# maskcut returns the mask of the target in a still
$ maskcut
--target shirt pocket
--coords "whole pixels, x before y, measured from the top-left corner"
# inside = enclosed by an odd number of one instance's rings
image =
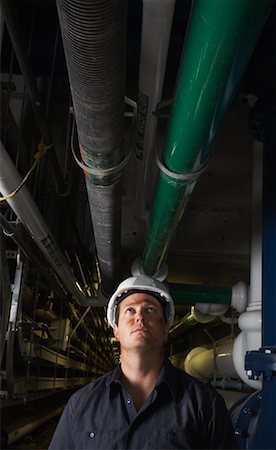
[[[116,438],[116,430],[112,429],[92,429],[87,430],[87,429],[80,430],[77,434],[76,445],[77,450],[79,448],[85,450],[101,450],[105,449],[111,450],[115,448]]]

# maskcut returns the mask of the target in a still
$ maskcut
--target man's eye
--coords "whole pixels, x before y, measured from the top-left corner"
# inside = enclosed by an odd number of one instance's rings
[[[156,310],[154,307],[150,306],[147,308],[148,313],[149,312],[155,312]]]
[[[126,313],[133,313],[134,312],[134,308],[130,307],[126,309]]]

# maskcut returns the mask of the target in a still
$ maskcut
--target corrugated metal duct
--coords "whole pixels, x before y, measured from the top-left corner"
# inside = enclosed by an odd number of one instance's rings
[[[124,125],[124,102],[125,80],[126,50],[126,0],[56,0],[69,77],[82,160],[81,165],[84,170],[97,251],[102,279],[102,292],[107,296],[114,288],[119,278],[120,258],[121,209],[121,187],[120,178],[124,157],[123,139]]]

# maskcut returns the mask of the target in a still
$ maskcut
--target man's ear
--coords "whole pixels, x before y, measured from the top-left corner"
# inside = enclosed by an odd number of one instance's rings
[[[119,330],[117,324],[114,324],[113,331],[113,333],[116,339],[119,339]]]

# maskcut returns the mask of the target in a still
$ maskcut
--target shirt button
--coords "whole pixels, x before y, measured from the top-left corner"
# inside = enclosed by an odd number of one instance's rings
[[[129,399],[127,399],[127,403],[130,404],[131,404],[131,400]]]
[[[89,435],[90,438],[94,438],[95,434],[94,432],[91,432]]]

